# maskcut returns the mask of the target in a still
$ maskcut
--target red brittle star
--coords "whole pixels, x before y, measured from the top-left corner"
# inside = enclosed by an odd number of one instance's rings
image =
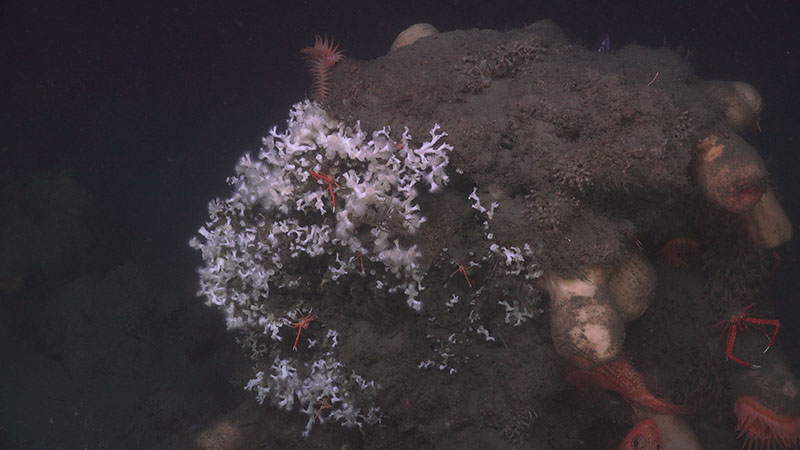
[[[309,313],[301,318],[300,321],[292,324],[291,325],[292,328],[297,328],[298,330],[295,341],[294,340],[293,350],[296,351],[297,349],[297,345],[302,329],[306,329],[311,321],[312,321],[318,317]]]
[[[460,272],[463,274],[469,287],[471,288],[471,283],[467,275],[466,268],[462,265],[460,263],[456,262],[457,267],[458,267],[455,271],[450,274],[450,278],[451,277],[457,273]]]
[[[320,181],[327,183],[332,200],[332,209],[335,211],[336,204],[333,186],[341,187],[334,179],[330,170],[327,176],[321,173],[314,171],[311,172],[312,178],[313,176],[315,180]]]
[[[315,422],[318,416],[319,416],[323,409],[330,408],[332,408],[332,406],[328,401],[327,399],[323,399],[319,408],[312,421],[313,422]]]

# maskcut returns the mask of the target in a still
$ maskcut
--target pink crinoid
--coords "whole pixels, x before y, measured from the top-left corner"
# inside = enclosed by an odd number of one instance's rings
[[[341,51],[338,50],[339,43],[335,44],[326,37],[315,36],[314,46],[304,48],[300,51],[307,56],[307,63],[311,74],[314,80],[313,85],[313,95],[324,100],[329,94],[328,81],[331,67],[344,58]]]

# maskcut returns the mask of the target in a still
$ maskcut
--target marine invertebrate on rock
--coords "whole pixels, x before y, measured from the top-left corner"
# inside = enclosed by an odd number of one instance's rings
[[[717,206],[734,213],[742,213],[750,209],[759,201],[766,190],[767,171],[764,163],[756,149],[735,134],[725,136],[712,133],[702,140],[696,149],[698,158],[695,170],[696,179],[704,195]]]
[[[779,321],[775,319],[765,319],[748,312],[756,304],[751,304],[735,314],[730,318],[713,325],[713,327],[723,326],[723,331],[720,339],[724,338],[726,343],[725,354],[727,358],[734,362],[742,365],[748,368],[759,368],[761,367],[741,359],[734,355],[733,352],[737,335],[741,331],[746,331],[752,328],[759,328],[766,333],[764,329],[768,327],[772,327],[772,333],[769,338],[769,342],[763,352],[766,353],[772,346],[781,326]]]
[[[423,37],[431,36],[439,33],[437,29],[432,25],[427,23],[417,23],[400,32],[391,46],[389,52],[393,51],[399,48],[413,44],[414,42]]]
[[[596,46],[598,53],[603,53],[608,54],[610,51],[610,37],[607,32],[604,32],[600,35],[598,44]]]
[[[759,116],[763,108],[763,101],[761,96],[753,86],[745,82],[713,81],[704,81],[700,84],[704,91],[720,103],[725,109],[725,117],[729,125],[738,130],[750,128],[760,131]]]
[[[624,358],[618,358],[616,360],[570,373],[568,377],[573,384],[579,385],[583,384],[598,387],[616,392],[626,398],[631,404],[647,408],[660,414],[671,415],[688,413],[688,407],[668,403],[654,396],[645,386],[644,377],[634,367],[631,362]]]
[[[739,433],[739,437],[744,437],[747,448],[793,448],[800,444],[800,416],[784,416],[759,403],[756,399],[746,396],[737,397],[734,407],[737,419],[736,429]]]
[[[243,154],[228,181],[233,190],[229,197],[211,201],[208,206],[209,218],[189,245],[202,252],[204,264],[198,271],[200,278],[199,294],[225,314],[228,328],[244,335],[240,343],[254,360],[254,376],[245,387],[254,392],[259,403],[267,402],[287,411],[299,410],[309,418],[303,434],[307,436],[314,424],[329,421],[360,428],[377,422],[382,416],[375,402],[379,385],[357,372],[339,345],[340,335],[330,324],[324,287],[361,278],[358,264],[367,258],[371,263],[370,281],[378,294],[403,299],[416,311],[422,311],[421,292],[427,271],[420,264],[422,256],[417,244],[409,239],[426,220],[417,201],[422,189],[431,192],[445,188],[450,178],[446,172],[451,148],[444,140],[447,135],[434,123],[426,139],[413,141],[409,130],[392,134],[389,126],[367,133],[357,124],[350,127],[331,116],[316,103],[307,100],[293,105],[285,130],[272,129],[258,152]],[[370,221],[375,215],[384,218],[379,227]],[[336,172],[342,187],[332,179]],[[334,209],[333,184],[337,187]]]
[[[640,317],[648,308],[655,294],[657,281],[656,271],[639,250],[635,250],[630,252],[609,279],[608,286],[616,305],[616,309],[624,323],[628,323]]]
[[[800,445],[800,382],[789,369],[785,356],[779,349],[775,349],[766,354],[762,353],[763,337],[756,334],[747,334],[740,339],[742,345],[737,345],[743,357],[758,363],[762,368],[758,370],[747,370],[732,366],[728,369],[734,399],[734,411],[738,419],[736,428],[739,437],[744,437],[744,447],[750,449],[792,449]]]
[[[338,50],[339,43],[334,44],[332,40],[328,40],[327,36],[323,37],[315,36],[315,44],[311,47],[302,48],[301,52],[307,56],[307,63],[310,73],[314,79],[313,86],[313,95],[323,99],[329,95],[329,90],[328,81],[330,74],[330,69],[338,62],[344,58],[342,51]]]
[[[743,214],[746,228],[753,242],[763,248],[772,249],[778,247],[791,239],[792,233],[792,226],[790,221],[774,193],[771,189],[765,192],[755,206]]]
[[[557,352],[562,356],[581,367],[585,367],[608,362],[617,358],[621,350],[625,332],[623,322],[614,306],[614,301],[606,285],[606,275],[599,269],[594,269],[581,278],[565,279],[553,273],[546,273],[536,284],[547,291],[550,297],[550,319],[552,339]]]
[[[701,230],[704,246],[725,245],[715,232],[748,239],[740,216],[710,210],[688,178],[693,146],[714,129],[726,145],[731,132],[721,104],[715,104],[685,80],[693,79],[691,68],[676,56],[631,45],[606,59],[577,48],[552,24],[545,23],[508,33],[485,30],[442,33],[376,61],[349,61],[328,71],[330,116],[309,105],[298,107],[286,132],[273,130],[261,151],[241,162],[231,180],[235,193],[209,206],[209,220],[194,245],[203,252],[202,294],[224,312],[232,327],[258,337],[249,348],[258,358],[250,389],[263,401],[304,414],[309,424],[332,422],[369,429],[361,447],[409,447],[445,436],[457,442],[483,425],[476,408],[462,408],[463,399],[478,399],[496,417],[534,408],[549,416],[544,425],[570,437],[553,439],[555,448],[577,448],[582,423],[564,420],[572,411],[554,411],[563,395],[560,357],[594,368],[616,363],[620,358],[625,322],[645,309],[652,280],[622,269],[634,234],[652,241],[680,229]],[[633,350],[669,365],[683,350],[707,346],[702,334],[685,331],[705,329],[706,308],[668,306],[630,329]],[[543,266],[549,273],[554,339],[559,357],[551,350],[539,293],[534,291]],[[666,272],[679,282],[661,283],[669,299],[700,297],[700,285],[684,286],[681,282],[696,274]],[[733,188],[733,196],[754,197],[767,186],[766,176]],[[447,151],[441,131],[425,134],[436,121],[443,123],[458,151]],[[699,220],[659,221],[680,208]],[[615,271],[620,271],[619,288],[633,290],[631,299],[613,291]],[[325,332],[339,329],[347,347],[339,347]],[[387,428],[366,428],[382,414],[391,420]],[[312,307],[318,318],[296,337]],[[617,365],[617,380],[638,379]],[[661,72],[657,83],[645,90],[653,69]],[[763,253],[744,244],[733,251]],[[731,174],[716,173],[724,188]],[[454,184],[438,194],[449,174]],[[727,271],[733,263],[722,260],[719,270]],[[411,127],[407,134],[396,126],[406,122]],[[734,224],[727,233],[718,223]],[[609,415],[626,410],[612,407]]]
[[[735,134],[724,136],[712,133],[702,140],[697,147],[697,160],[695,168],[695,177],[704,195],[714,204],[728,211],[742,215],[752,241],[763,248],[775,248],[789,240],[792,234],[791,224],[773,192],[769,189],[765,164],[756,150]]]
[[[745,448],[794,448],[800,444],[800,416],[786,416],[778,414],[755,399],[748,396],[741,396],[736,399],[734,410],[737,416],[737,429],[739,437],[745,437]]]
[[[638,420],[644,420],[654,422],[659,432],[660,444],[659,450],[702,450],[702,447],[697,436],[688,422],[679,416],[664,414],[658,414],[646,409],[641,409],[636,412],[635,417]]]

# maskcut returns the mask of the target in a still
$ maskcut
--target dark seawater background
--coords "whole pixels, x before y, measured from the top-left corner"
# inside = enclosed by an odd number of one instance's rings
[[[574,40],[590,46],[607,32],[612,50],[628,43],[688,49],[700,78],[748,81],[760,91],[767,105],[761,119],[762,134],[747,137],[765,159],[783,205],[796,228],[800,222],[800,86],[800,3],[793,1],[672,2],[482,1],[328,2],[317,1],[169,2],[50,2],[10,0],[0,7],[0,185],[23,179],[27,187],[13,205],[0,205],[6,213],[51,217],[39,228],[20,226],[19,238],[5,229],[6,248],[18,248],[24,280],[15,298],[3,300],[1,314],[9,325],[0,357],[0,444],[16,448],[57,448],[43,443],[61,442],[64,448],[115,448],[105,438],[119,434],[117,429],[79,429],[73,418],[85,418],[90,403],[99,411],[114,411],[114,396],[137,390],[135,383],[94,386],[37,376],[55,370],[46,357],[63,351],[57,325],[83,323],[53,306],[55,296],[84,291],[124,300],[141,283],[154,285],[176,300],[157,318],[117,314],[114,319],[146,330],[195,330],[200,324],[207,339],[189,343],[189,362],[145,376],[143,384],[184,387],[187,397],[202,396],[208,416],[230,407],[242,393],[227,384],[231,369],[223,362],[207,358],[234,345],[221,329],[219,318],[192,297],[198,256],[186,243],[206,217],[206,202],[228,191],[224,182],[241,152],[256,149],[267,129],[284,124],[289,106],[308,93],[310,83],[298,50],[312,42],[315,34],[333,35],[353,58],[370,59],[383,55],[398,32],[416,22],[431,22],[441,31],[474,28],[509,29],[550,17]],[[795,356],[791,364],[800,375],[800,289],[797,238],[782,249],[782,265],[771,282],[771,295],[783,326],[777,345]],[[110,280],[105,272],[116,266],[133,267]],[[153,339],[171,342],[169,331],[159,331]],[[168,355],[144,356],[129,348],[138,357],[169,361]],[[105,361],[98,370],[114,371],[114,362]],[[86,326],[88,334],[112,332]],[[98,352],[114,355],[113,343]],[[50,214],[61,206],[64,216]],[[32,250],[19,243],[36,243]]]

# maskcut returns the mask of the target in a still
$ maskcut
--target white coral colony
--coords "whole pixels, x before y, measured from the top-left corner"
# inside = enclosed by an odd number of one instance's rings
[[[424,288],[419,266],[420,253],[416,246],[403,243],[402,235],[414,234],[425,220],[416,201],[420,187],[434,192],[447,184],[448,151],[452,149],[443,139],[446,134],[433,124],[428,139],[415,147],[407,128],[395,141],[388,127],[369,134],[361,130],[358,123],[351,128],[334,119],[313,101],[294,104],[284,133],[272,128],[257,156],[243,155],[236,166],[234,175],[227,180],[234,190],[229,198],[209,202],[209,219],[189,244],[202,252],[204,264],[200,269],[200,293],[209,304],[225,312],[228,328],[239,330],[251,337],[243,341],[259,362],[247,389],[255,391],[260,402],[268,401],[288,411],[297,407],[310,417],[304,435],[316,421],[333,420],[350,427],[373,423],[381,419],[377,407],[371,404],[377,386],[344,366],[336,357],[338,336],[334,329],[318,339],[299,342],[315,354],[312,361],[293,358],[290,343],[282,343],[281,328],[294,325],[303,313],[285,305],[294,303],[290,290],[298,286],[319,285],[322,280],[335,281],[344,274],[358,272],[359,262],[368,259],[373,269],[370,276],[377,289],[402,295],[410,307],[418,311],[423,307],[417,295]],[[325,274],[307,270],[308,257],[327,266]],[[393,227],[370,226],[367,216],[392,220]],[[325,415],[319,413],[321,404],[327,405]]]

